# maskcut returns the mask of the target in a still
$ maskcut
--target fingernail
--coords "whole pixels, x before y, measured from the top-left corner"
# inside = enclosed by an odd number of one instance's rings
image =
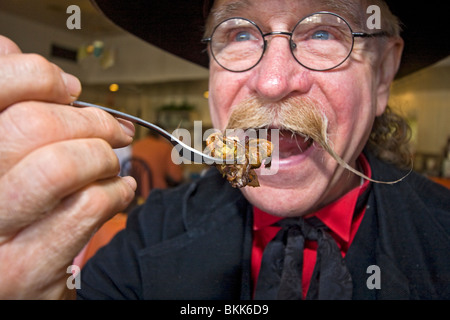
[[[134,137],[135,133],[135,128],[132,122],[120,118],[116,118],[123,130],[125,134],[131,137]]]
[[[81,91],[81,84],[79,80],[79,79],[72,75],[64,72],[62,72],[61,75],[64,82],[67,90],[70,95],[75,98],[76,98],[80,95]]]

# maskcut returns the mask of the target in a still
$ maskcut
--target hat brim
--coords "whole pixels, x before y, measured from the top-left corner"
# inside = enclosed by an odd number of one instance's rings
[[[208,67],[209,61],[204,45],[201,41],[204,32],[205,16],[204,0],[172,0],[168,1],[148,0],[135,0],[131,1],[115,0],[91,0],[104,15],[117,25],[147,42],[175,55],[201,66]],[[450,43],[446,36],[447,13],[443,3],[436,0],[425,2],[408,2],[396,0],[388,0],[387,2],[392,11],[401,21],[403,25],[402,37],[405,41],[405,47],[399,72],[397,74],[397,78],[404,76],[434,63],[450,55]]]

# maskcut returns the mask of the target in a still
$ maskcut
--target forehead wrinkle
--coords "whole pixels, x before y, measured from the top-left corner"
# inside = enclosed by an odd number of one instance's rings
[[[313,6],[318,9],[314,11],[328,11],[333,12],[342,16],[353,26],[360,27],[364,27],[363,17],[364,11],[360,0],[329,0],[299,1]],[[237,0],[224,4],[220,0],[216,1],[207,19],[205,36],[211,32],[215,25],[228,18],[242,15],[242,12],[252,7],[252,2],[249,0]],[[291,14],[296,15],[293,11]],[[300,19],[304,17],[296,17]]]
[[[216,23],[218,23],[228,18],[236,16],[236,14],[240,11],[244,9],[247,9],[252,6],[248,0],[238,0],[222,5],[214,6],[212,10],[211,11],[211,15]]]
[[[360,27],[364,25],[363,19],[363,15],[365,11],[362,7],[360,0],[355,1],[355,0],[351,1],[345,0],[322,0],[322,2],[327,11],[333,12],[340,15],[346,19],[352,26]]]
[[[236,16],[238,12],[251,6],[249,0],[236,0],[226,4],[225,5],[216,0],[207,18],[205,25],[205,29],[204,36],[206,37],[211,34],[214,27],[221,22],[229,18]]]

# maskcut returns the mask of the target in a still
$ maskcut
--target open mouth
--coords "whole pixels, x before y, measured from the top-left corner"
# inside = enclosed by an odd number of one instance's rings
[[[269,134],[268,138],[274,145],[274,149],[278,149],[278,154],[280,159],[285,159],[294,156],[302,154],[312,146],[313,140],[307,135],[296,133],[286,130],[279,130],[278,142]]]
[[[268,129],[249,129],[245,130],[239,129],[235,130],[231,129],[227,129],[225,133],[217,132],[212,133],[206,140],[207,147],[210,151],[212,156],[226,161],[215,165],[233,187],[241,188],[247,185],[257,187],[260,185],[255,170],[261,167],[270,168],[270,176],[276,173],[281,160],[283,160],[284,166],[291,161],[295,161],[296,157],[303,153],[311,147],[313,140],[307,135],[286,130],[281,130],[274,128]],[[271,170],[273,161],[277,170]],[[268,175],[266,174],[261,171],[260,175]]]

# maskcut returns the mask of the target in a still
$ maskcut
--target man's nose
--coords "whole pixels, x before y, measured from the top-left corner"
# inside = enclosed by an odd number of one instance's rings
[[[262,59],[253,71],[252,83],[253,89],[259,96],[271,101],[278,101],[294,93],[304,93],[308,91],[310,87],[309,79],[308,75],[310,72],[296,61],[291,52],[289,38],[283,35],[272,35],[268,40],[266,50]]]

